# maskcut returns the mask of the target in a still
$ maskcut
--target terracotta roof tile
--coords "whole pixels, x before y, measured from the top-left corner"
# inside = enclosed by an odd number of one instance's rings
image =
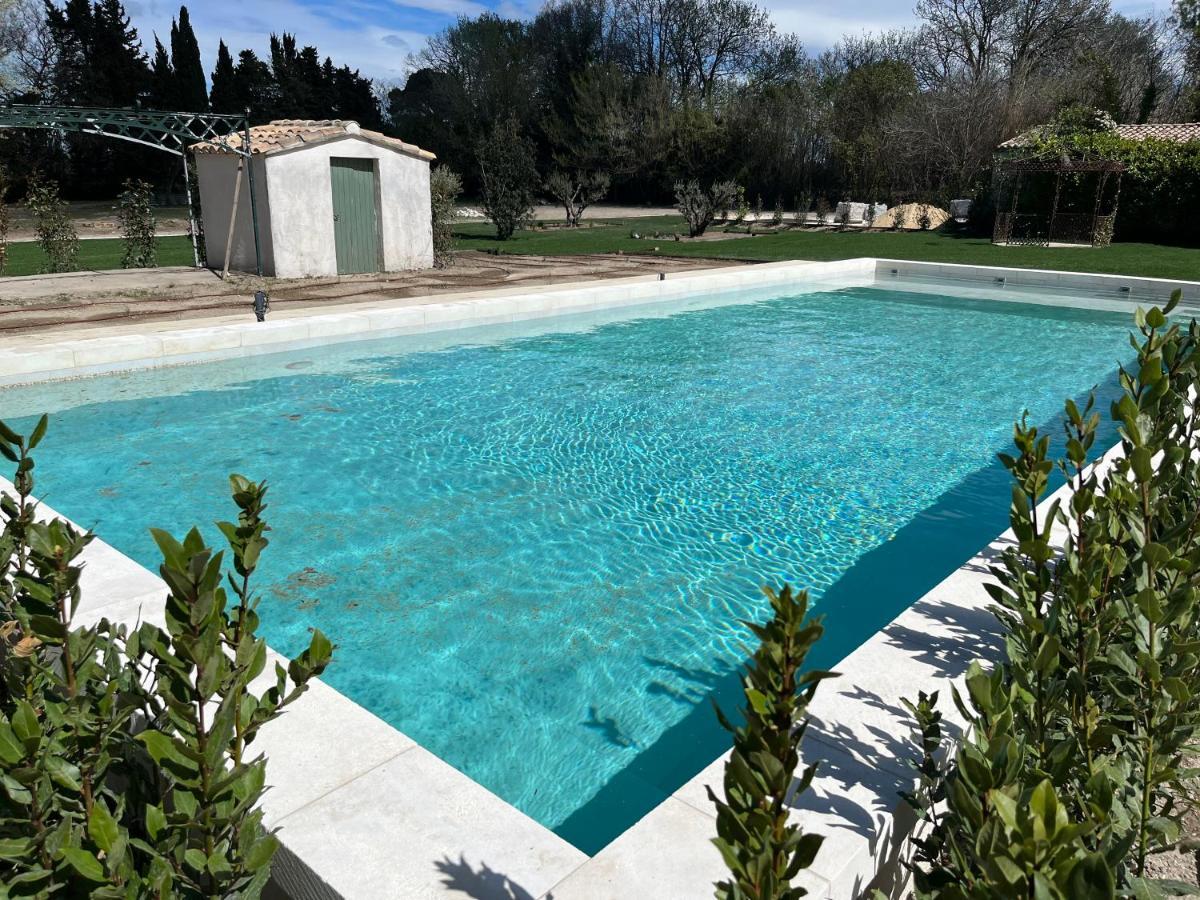
[[[1150,138],[1181,143],[1200,141],[1200,121],[1189,123],[1165,123],[1134,125],[1117,125],[1115,131],[1120,137],[1133,140],[1142,140]],[[1001,149],[1017,149],[1030,146],[1034,143],[1041,129],[1036,127],[1000,144]]]
[[[434,154],[409,143],[369,130],[363,129],[353,120],[309,120],[287,119],[273,121],[266,125],[255,126],[250,129],[251,152],[256,155],[266,155],[295,147],[304,144],[316,144],[350,135],[426,160],[436,159]],[[208,154],[229,152],[218,146],[204,142],[191,145],[194,152]]]

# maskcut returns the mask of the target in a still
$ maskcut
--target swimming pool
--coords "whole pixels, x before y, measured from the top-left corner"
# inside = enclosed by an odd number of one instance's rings
[[[781,290],[467,332],[397,338],[0,392],[0,416],[55,410],[38,465],[48,501],[145,565],[156,565],[148,524],[176,530],[227,516],[224,477],[230,470],[270,480],[273,539],[261,580],[266,637],[280,652],[295,652],[310,626],[322,627],[341,647],[326,681],[587,852],[598,849],[716,756],[728,742],[713,721],[709,697],[733,707],[745,633],[738,621],[764,615],[757,586],[786,579],[814,590],[830,630],[814,663],[835,663],[1005,527],[1008,481],[994,461],[1023,407],[1040,423],[1054,419],[1065,396],[1111,387],[1117,361],[1128,356],[1128,315],[905,291],[888,286],[800,292]]]

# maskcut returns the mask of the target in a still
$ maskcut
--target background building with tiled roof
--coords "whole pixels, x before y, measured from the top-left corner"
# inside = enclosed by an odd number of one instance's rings
[[[433,265],[429,177],[433,154],[414,145],[359,127],[356,122],[339,120],[279,120],[250,129],[250,164],[253,168],[259,236],[264,275],[288,278],[425,268]],[[225,268],[227,245],[230,269],[255,270],[254,225],[243,157],[211,144],[196,144],[194,148],[208,261],[214,268]]]
[[[1115,125],[1112,130],[1120,138],[1139,141],[1150,138],[1178,143],[1200,142],[1200,121],[1189,123],[1167,123]],[[1046,126],[1025,132],[1001,144],[999,149],[1006,150],[1020,149],[1033,146]]]

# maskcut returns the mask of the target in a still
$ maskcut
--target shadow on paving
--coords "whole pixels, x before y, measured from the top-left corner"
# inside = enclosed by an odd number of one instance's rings
[[[1009,474],[998,460],[968,475],[883,543],[866,553],[816,600],[815,611],[825,616],[826,633],[808,660],[808,668],[830,668],[975,555],[1008,527]],[[686,669],[666,661],[653,661],[688,686],[683,690],[658,683],[644,687],[649,692],[668,692],[693,708],[554,830],[562,838],[592,856],[682,786],[730,746],[729,735],[720,728],[712,708],[713,701],[730,714],[741,707],[740,666],[709,671]],[[987,612],[938,603],[932,609],[950,635],[934,640],[898,626],[889,631],[889,640],[917,650],[920,660],[946,678],[960,675],[971,662],[999,650],[994,618]],[[899,735],[887,735],[886,756],[843,733],[832,730],[843,742],[840,751],[878,769],[895,771],[916,753],[916,744]],[[875,824],[869,811],[837,807],[836,811],[873,840]],[[1096,445],[1097,456],[1116,441],[1116,433],[1107,415],[1107,399],[1098,401],[1102,422]],[[1052,454],[1061,446],[1061,427],[1057,420],[1042,428],[1052,439]],[[1113,397],[1117,384],[1115,371],[1096,392],[1100,398]],[[879,789],[894,792],[895,777],[885,775]],[[861,765],[844,778],[861,778]]]

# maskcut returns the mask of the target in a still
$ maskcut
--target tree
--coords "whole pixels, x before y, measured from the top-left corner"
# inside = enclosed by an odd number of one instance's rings
[[[253,50],[245,49],[240,52],[234,72],[234,94],[237,110],[249,108],[253,119],[258,122],[268,121],[277,117],[278,103],[278,90],[270,67],[255,54]]]
[[[858,67],[849,71],[837,87],[834,100],[835,114],[833,124],[846,180],[851,188],[862,196],[876,188],[884,178],[893,150],[885,139],[890,124],[909,115],[918,91],[915,73],[907,63],[899,60],[884,60]]]
[[[194,33],[186,6],[181,6],[177,20],[173,20],[171,31],[171,62],[176,82],[176,97],[180,109],[190,111],[203,111],[208,109],[208,95],[198,42]]]
[[[518,228],[531,220],[533,214],[534,192],[539,182],[532,145],[522,133],[519,124],[513,115],[496,123],[487,137],[479,142],[476,147],[485,211],[495,226],[498,239],[507,241]]]
[[[675,187],[676,206],[687,221],[690,237],[702,236],[719,211],[728,209],[736,202],[738,195],[738,187],[733,181],[715,182],[706,192],[696,179],[676,182]]]
[[[611,180],[607,172],[574,172],[569,174],[561,171],[554,171],[546,179],[545,187],[564,208],[568,226],[578,227],[584,211],[607,194]]]
[[[211,75],[211,89],[209,99],[211,109],[217,112],[231,113],[238,109],[237,78],[232,57],[225,43],[222,39],[219,43],[216,64]]]
[[[178,84],[166,49],[156,35],[155,40],[155,50],[150,67],[150,84],[149,95],[150,103],[154,108],[166,110],[176,110],[184,108],[180,102],[178,92]]]

